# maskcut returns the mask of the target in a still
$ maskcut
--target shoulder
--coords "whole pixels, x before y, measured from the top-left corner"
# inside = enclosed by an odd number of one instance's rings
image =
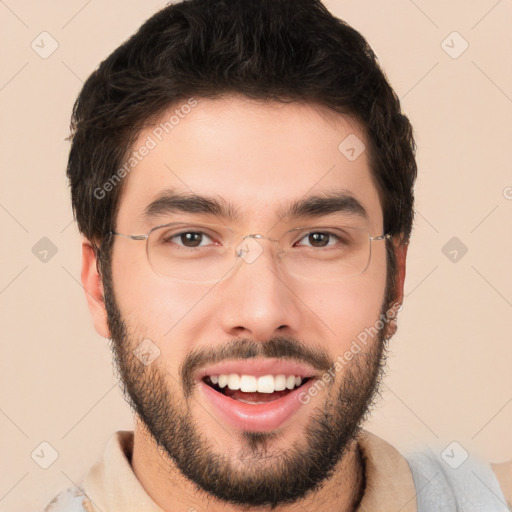
[[[407,455],[406,458],[411,470],[415,484],[419,511],[426,510],[445,510],[442,506],[447,506],[446,510],[505,512],[509,511],[512,480],[512,462],[495,465],[491,465],[478,457],[461,450],[454,447],[436,452],[429,448]],[[508,482],[509,489],[504,485]]]
[[[86,496],[84,490],[80,487],[72,487],[59,492],[42,512],[92,512],[93,508],[89,505],[89,501]]]

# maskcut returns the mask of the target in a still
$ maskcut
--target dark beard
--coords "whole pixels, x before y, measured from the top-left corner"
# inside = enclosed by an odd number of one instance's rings
[[[236,454],[227,455],[215,452],[209,439],[198,428],[190,412],[189,401],[195,399],[192,372],[203,364],[225,359],[257,357],[294,357],[326,372],[334,363],[323,351],[316,352],[292,338],[279,337],[260,343],[246,339],[237,339],[217,349],[204,349],[187,356],[180,369],[180,377],[173,376],[157,362],[145,367],[132,351],[143,339],[131,337],[116,302],[110,280],[104,278],[105,300],[115,362],[122,383],[124,396],[158,446],[194,485],[198,493],[213,496],[223,502],[248,507],[275,506],[294,503],[322,487],[322,483],[331,477],[348,449],[353,445],[374,402],[384,373],[386,354],[385,328],[380,330],[377,337],[345,364],[341,374],[343,378],[336,393],[332,380],[327,387],[327,398],[311,397],[316,406],[302,437],[305,442],[293,444],[283,452],[268,454],[272,441],[281,437],[278,431],[258,432],[241,431],[234,439],[235,443],[244,447]],[[383,304],[382,313],[387,310],[388,304]]]

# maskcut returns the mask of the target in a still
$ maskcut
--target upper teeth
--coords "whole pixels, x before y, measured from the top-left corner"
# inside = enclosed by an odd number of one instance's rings
[[[230,390],[240,390],[243,392],[251,392],[272,393],[275,391],[282,391],[285,389],[293,390],[295,386],[300,386],[302,379],[301,377],[292,375],[288,376],[284,375],[268,375],[257,377],[250,375],[228,374],[223,374],[219,375],[211,375],[210,378],[213,384],[218,384],[222,389],[227,385]]]

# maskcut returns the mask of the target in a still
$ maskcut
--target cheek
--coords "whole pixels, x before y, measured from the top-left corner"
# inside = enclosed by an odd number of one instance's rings
[[[367,337],[370,341],[373,331],[372,327],[378,327],[378,322],[385,294],[386,278],[386,262],[381,257],[362,274],[353,278],[348,278],[337,283],[330,283],[324,287],[303,287],[297,294],[312,312],[310,318],[317,323],[319,329],[331,340],[332,354],[336,355],[343,352],[364,332],[371,332]]]
[[[115,297],[123,318],[129,329],[136,336],[157,340],[172,337],[171,333],[179,331],[180,325],[186,323],[207,291],[204,286],[173,281],[154,273],[148,262],[144,251],[122,254],[120,249],[117,255],[114,251],[112,267]]]

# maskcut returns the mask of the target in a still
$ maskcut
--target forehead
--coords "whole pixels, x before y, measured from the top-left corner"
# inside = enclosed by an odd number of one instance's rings
[[[285,212],[299,212],[291,205],[312,197],[341,195],[353,198],[351,211],[357,210],[357,202],[365,209],[367,226],[375,232],[382,228],[382,213],[377,190],[370,172],[364,132],[353,118],[310,103],[258,102],[235,95],[218,99],[198,99],[173,106],[149,127],[140,133],[128,156],[122,194],[116,224],[116,229],[134,233],[148,228],[159,210],[153,205],[171,192],[181,196],[197,196],[221,205],[224,213],[230,213],[231,220],[248,227],[274,222]],[[198,207],[204,214],[208,208]]]

